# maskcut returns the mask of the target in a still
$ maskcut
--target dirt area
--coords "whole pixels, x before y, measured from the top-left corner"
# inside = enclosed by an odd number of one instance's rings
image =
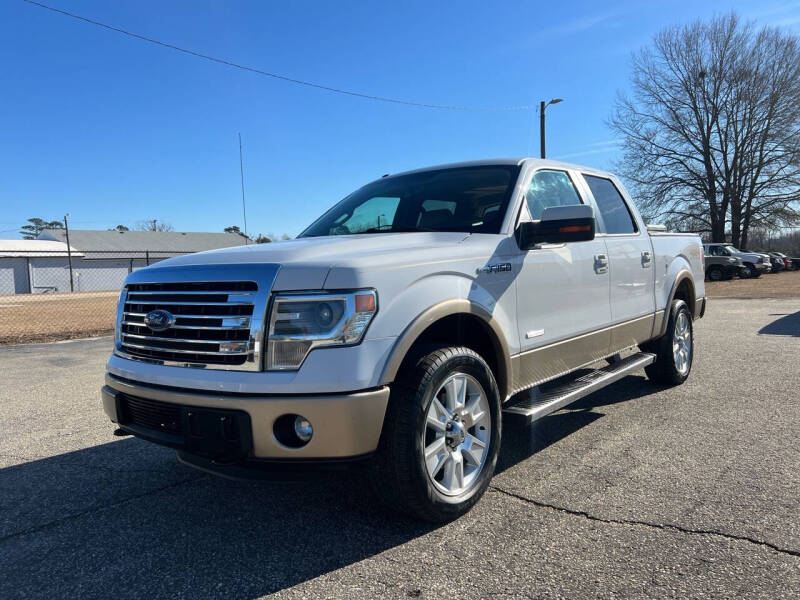
[[[773,298],[777,299],[800,298],[800,271],[791,271],[772,274],[766,274],[756,279],[733,279],[728,281],[712,282],[706,282],[706,294],[713,299],[726,298],[749,299],[760,299]]]
[[[113,331],[116,314],[116,306],[119,294],[116,290],[108,292],[89,292],[0,296],[0,344],[11,344],[50,341],[87,337],[108,334]]]

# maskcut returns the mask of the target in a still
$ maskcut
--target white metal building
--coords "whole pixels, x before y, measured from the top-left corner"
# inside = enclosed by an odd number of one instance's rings
[[[7,294],[39,293],[53,290],[58,284],[60,272],[67,263],[68,252],[66,243],[55,241],[33,240],[0,240],[0,295]],[[77,262],[83,255],[73,248],[71,253]],[[67,291],[69,285],[67,272]]]

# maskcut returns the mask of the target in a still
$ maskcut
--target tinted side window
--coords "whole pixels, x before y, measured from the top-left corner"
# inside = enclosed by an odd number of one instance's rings
[[[568,174],[564,171],[548,170],[538,170],[534,175],[526,194],[526,201],[532,220],[539,220],[545,208],[551,207],[583,204],[576,191]]]
[[[599,177],[584,174],[585,179],[592,193],[605,225],[606,233],[615,234],[635,233],[637,229],[631,214],[621,195],[611,180]]]

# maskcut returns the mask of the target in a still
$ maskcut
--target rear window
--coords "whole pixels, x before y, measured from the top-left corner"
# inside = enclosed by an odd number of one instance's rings
[[[635,222],[623,198],[612,181],[608,179],[584,174],[585,179],[594,197],[605,227],[605,233],[612,234],[624,234],[635,233],[637,229]]]

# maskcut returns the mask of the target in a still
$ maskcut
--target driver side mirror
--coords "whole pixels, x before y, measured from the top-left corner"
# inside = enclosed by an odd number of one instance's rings
[[[519,247],[524,250],[528,250],[540,244],[556,244],[568,242],[585,241],[593,240],[595,236],[595,220],[593,208],[587,205],[571,205],[567,206],[549,207],[542,210],[541,220],[520,223],[515,233]]]

